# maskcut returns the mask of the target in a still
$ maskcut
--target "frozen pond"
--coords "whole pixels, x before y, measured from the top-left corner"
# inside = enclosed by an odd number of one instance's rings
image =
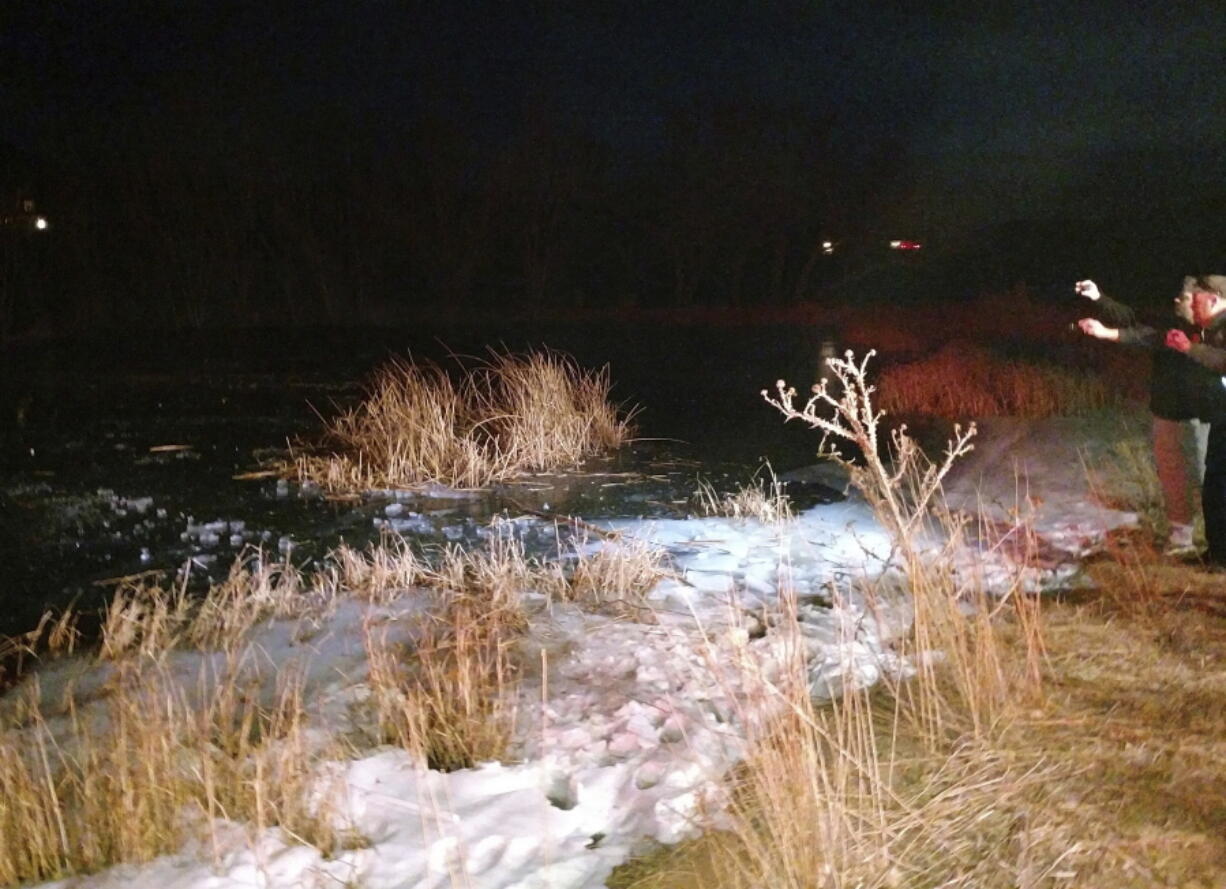
[[[617,454],[558,475],[537,475],[467,497],[439,488],[422,496],[380,491],[343,501],[255,471],[288,440],[321,428],[315,412],[360,397],[354,381],[379,361],[368,342],[353,350],[319,342],[273,356],[248,352],[211,365],[184,353],[174,374],[95,369],[77,353],[18,384],[7,374],[3,533],[9,570],[2,617],[15,631],[31,625],[44,605],[78,597],[94,606],[108,595],[100,580],[141,571],[174,571],[190,559],[196,578],[225,570],[242,548],[257,544],[306,566],[341,540],[359,545],[390,527],[424,547],[478,542],[495,512],[533,517],[508,525],[527,547],[558,545],[551,515],[567,514],[666,551],[672,568],[648,592],[652,621],[629,619],[524,591],[530,614],[522,641],[533,665],[514,694],[521,715],[506,759],[443,772],[387,744],[320,764],[319,780],[343,788],[336,817],[363,840],[330,856],[278,830],[226,823],[212,835],[224,853],[220,865],[186,845],[141,866],[121,865],[80,879],[81,886],[354,885],[599,887],[614,867],[651,842],[672,843],[702,828],[701,815],[724,805],[727,773],[744,755],[750,727],[769,717],[779,701],[765,691],[800,644],[810,691],[821,698],[911,671],[890,645],[909,618],[905,602],[867,604],[853,582],[894,570],[889,539],[857,492],[843,499],[816,481],[795,490],[796,519],[776,524],[725,518],[693,518],[692,494],[701,478],[723,492],[741,487],[767,457],[781,474],[812,463],[818,437],[808,428],[785,425],[757,394],[775,378],[803,379],[805,354],[778,337],[685,339],[659,330],[652,336],[609,335],[567,347],[587,368],[610,362],[616,397],[642,404],[641,439]],[[993,531],[945,553],[956,575],[990,592],[1053,589],[1075,583],[1079,561],[1137,517],[1095,501],[1083,465],[1105,465],[1119,440],[1143,440],[1123,417],[985,420],[976,449],[947,477],[946,503],[982,515]],[[306,646],[291,619],[263,621],[249,642],[262,656],[242,661],[243,680],[273,684],[279,675],[301,669],[309,733],[321,739],[353,731],[354,703],[371,698],[367,627],[378,625],[407,645],[420,603],[410,596],[392,602],[345,600],[321,623],[312,618]],[[94,694],[100,675],[88,658],[64,658],[33,673],[44,707],[79,689],[74,706],[107,707],[112,696]],[[182,652],[172,662],[185,683],[214,653]],[[827,479],[825,466],[797,476]]]
[[[267,344],[258,334],[149,345],[86,344],[9,350],[0,395],[4,421],[0,450],[0,550],[7,578],[0,596],[0,634],[29,629],[47,605],[100,603],[108,593],[107,580],[144,571],[176,571],[190,560],[199,579],[224,571],[246,545],[291,552],[296,564],[309,563],[342,540],[360,546],[386,525],[425,545],[470,541],[494,513],[558,513],[593,519],[685,516],[700,478],[725,491],[747,483],[767,460],[780,473],[811,460],[818,439],[810,431],[787,425],[757,395],[778,376],[807,376],[817,347],[813,333],[789,329],[652,331],[559,329],[534,336],[451,331],[445,339],[403,334],[319,333]],[[534,477],[468,498],[371,495],[356,501],[331,501],[318,492],[258,474],[265,460],[283,454],[289,441],[318,433],[324,415],[361,397],[361,379],[391,353],[444,359],[448,351],[477,355],[490,343],[518,349],[541,344],[571,352],[588,368],[609,364],[616,400],[637,405],[640,441],[605,460],[591,461],[576,472]],[[793,492],[800,508],[835,495],[817,485]]]

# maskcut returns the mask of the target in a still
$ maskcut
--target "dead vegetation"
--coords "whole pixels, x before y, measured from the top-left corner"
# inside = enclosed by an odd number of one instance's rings
[[[1051,362],[1007,359],[974,342],[952,341],[930,356],[890,367],[880,374],[878,406],[894,415],[920,415],[962,420],[972,417],[1007,416],[1029,418],[1081,415],[1123,405],[1120,388],[1095,371],[1073,369]]]
[[[914,456],[895,434],[893,468],[874,464],[876,420],[863,368],[848,358],[840,367],[841,397],[830,401],[823,387],[804,407],[794,407],[785,384],[771,401],[787,415],[804,419],[831,438],[855,441],[867,458],[852,476],[894,536],[916,613],[912,631],[897,649],[915,665],[913,679],[886,681],[871,691],[848,689],[827,707],[813,704],[803,657],[794,657],[781,678],[760,684],[780,699],[779,715],[757,736],[736,775],[728,817],[698,839],[620,868],[609,885],[642,889],[780,886],[807,889],[854,887],[1176,887],[1202,889],[1226,885],[1226,622],[1226,586],[1193,567],[1164,562],[1148,547],[1123,539],[1111,557],[1088,566],[1091,586],[1076,602],[1041,603],[1017,590],[990,601],[960,581],[944,560],[925,560],[913,536],[927,521],[942,520],[949,535],[960,530],[938,507],[942,464],[912,463],[911,472],[895,473]],[[955,457],[971,440],[952,440],[946,457]]]
[[[525,353],[492,352],[484,362],[461,364],[454,374],[435,364],[396,359],[377,370],[364,401],[329,422],[322,452],[299,453],[285,469],[334,493],[405,487],[432,482],[463,488],[479,487],[534,471],[575,465],[584,458],[622,445],[633,432],[630,418],[608,400],[611,387],[607,368],[596,372],[584,370],[571,357],[550,350]]]

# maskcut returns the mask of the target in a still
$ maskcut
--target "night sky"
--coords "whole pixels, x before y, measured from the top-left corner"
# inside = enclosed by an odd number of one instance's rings
[[[665,109],[679,102],[777,100],[838,119],[840,138],[872,144],[890,138],[911,156],[919,186],[910,212],[919,224],[961,225],[1055,210],[1073,200],[1092,207],[1206,187],[1222,174],[1226,127],[1226,4],[1032,2],[1020,12],[960,11],[995,4],[769,3],[478,3],[312,2],[298,4],[83,2],[4,3],[3,42],[4,87],[0,139],[39,151],[83,131],[116,134],[166,113],[189,112],[205,126],[258,130],[284,119],[338,108],[378,133],[411,109],[448,102],[479,118],[495,139],[505,115],[530,96],[543,96],[625,152],[651,151],[658,142]]]
[[[211,323],[210,292],[232,296],[231,317],[281,305],[322,318],[346,317],[334,294],[406,311],[408,293],[431,293],[440,301],[537,304],[546,293],[559,305],[619,299],[720,304],[808,298],[831,278],[804,270],[816,239],[848,236],[848,243],[884,243],[883,237],[917,238],[966,267],[963,251],[981,249],[981,274],[930,288],[944,293],[1103,274],[1128,295],[1161,290],[1188,271],[1220,271],[1224,252],[1215,221],[1226,203],[1226,4],[1036,0],[1022,4],[831,2],[338,2],[270,3],[11,0],[0,5],[0,168],[6,193],[59,176],[47,193],[74,228],[75,257],[38,260],[62,268],[60,288],[78,318],[107,297],[97,322],[148,317],[147,307],[165,306],[168,324]],[[600,169],[570,200],[570,218],[544,219],[530,192]],[[12,328],[61,325],[35,308],[46,268],[29,266]],[[525,243],[521,233],[541,221],[569,239],[553,256]],[[686,121],[725,130],[724,136],[671,156]],[[505,196],[489,233],[478,230],[480,192]],[[554,157],[572,161],[581,140],[599,146],[591,166],[554,170]],[[175,307],[160,298],[196,276],[198,294]],[[441,189],[455,192],[443,218],[423,202]],[[1022,251],[1012,229],[1021,220],[1041,230]],[[757,140],[735,145],[742,111]],[[174,220],[177,242],[162,237],[159,214]],[[773,132],[789,143],[771,158]],[[234,210],[212,206],[231,190]],[[727,146],[740,157],[720,168]],[[720,233],[703,228],[720,216]]]

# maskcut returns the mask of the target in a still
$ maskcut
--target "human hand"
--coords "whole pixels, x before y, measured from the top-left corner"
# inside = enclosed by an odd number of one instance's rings
[[[1083,333],[1087,334],[1096,338],[1103,339],[1109,338],[1109,329],[1097,319],[1091,318],[1083,318],[1078,321],[1077,325]]]
[[[1192,344],[1189,338],[1183,331],[1172,329],[1167,332],[1165,339],[1165,345],[1180,352],[1185,353],[1189,351]]]
[[[1091,280],[1086,280],[1075,282],[1074,288],[1077,293],[1093,301],[1099,300],[1101,296],[1098,286]]]

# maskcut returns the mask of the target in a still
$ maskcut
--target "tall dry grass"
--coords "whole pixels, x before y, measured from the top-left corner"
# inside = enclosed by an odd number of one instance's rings
[[[850,689],[827,705],[818,705],[810,693],[804,663],[794,660],[780,677],[766,684],[780,713],[749,736],[749,755],[736,771],[723,831],[709,834],[696,852],[708,858],[707,875],[698,885],[734,889],[768,886],[793,889],[860,887],[1036,887],[1059,853],[1036,847],[1025,834],[1026,807],[1043,794],[1042,782],[1052,771],[969,738],[934,750],[924,739],[911,735],[894,699],[862,689]]]
[[[1026,815],[1042,800],[1053,769],[1003,743],[1015,714],[1042,701],[1043,642],[1036,599],[1021,594],[1020,583],[997,600],[986,596],[974,571],[955,568],[954,555],[967,526],[942,508],[941,482],[953,463],[970,449],[975,429],[957,430],[940,461],[929,460],[901,428],[890,433],[889,456],[866,370],[868,356],[857,365],[850,354],[830,362],[834,384],[820,383],[802,407],[783,381],[765,399],[790,419],[800,419],[822,433],[822,455],[842,463],[892,538],[894,572],[884,572],[882,579],[835,591],[836,603],[858,596],[882,611],[904,601],[911,609],[910,631],[891,641],[892,652],[910,669],[883,668],[883,684],[873,691],[847,683],[827,706],[816,705],[792,595],[784,589],[776,632],[782,634],[782,669],[771,673],[751,657],[740,658],[745,694],[742,710],[777,714],[763,722],[747,714],[740,722],[750,728],[748,755],[738,772],[723,826],[672,863],[639,880],[614,885],[675,886],[678,869],[702,860],[694,886],[847,889],[854,887],[1040,887],[1060,884],[1061,835],[1036,833]],[[858,642],[857,622],[843,621],[844,651]],[[853,446],[862,458],[845,459],[839,446]]]
[[[289,667],[268,700],[254,690],[259,683],[248,668],[253,654],[235,652],[225,659],[218,673],[204,666],[192,684],[165,666],[138,654],[116,664],[101,700],[90,705],[68,700],[55,712],[49,712],[36,682],[27,687],[22,705],[10,713],[0,734],[0,837],[0,885],[14,885],[92,872],[120,862],[139,862],[180,849],[191,838],[217,850],[219,817],[247,823],[257,831],[277,825],[290,837],[331,854],[346,840],[334,821],[336,796],[321,790],[317,764],[337,750],[323,750],[306,736],[301,672]]]
[[[1111,385],[1097,373],[1066,368],[1055,364],[1006,359],[981,346],[963,341],[953,341],[931,356],[891,367],[880,373],[878,406],[893,414],[938,416],[958,420],[988,416],[1039,417],[1079,415],[1119,406],[1123,403],[1119,385]]]
[[[739,486],[736,490],[720,494],[709,481],[700,481],[691,499],[706,516],[723,516],[739,520],[751,518],[767,524],[777,524],[790,520],[793,514],[790,501],[783,486],[771,470],[769,481],[759,476],[749,483]]]
[[[444,596],[441,605],[415,621],[411,644],[391,642],[387,626],[367,623],[363,631],[380,740],[403,747],[423,767],[449,771],[507,758],[517,724],[519,667],[515,645],[522,629],[513,613],[502,609],[487,609],[482,599],[464,594]]]
[[[967,726],[977,738],[989,731],[1008,702],[1021,691],[1037,696],[1042,643],[1037,598],[1022,593],[1022,571],[1015,573],[1012,587],[989,599],[975,573],[960,565],[956,555],[967,551],[967,518],[950,513],[944,506],[941,483],[955,462],[971,450],[977,428],[954,426],[954,435],[937,461],[929,458],[903,426],[893,428],[886,439],[881,421],[885,413],[874,405],[875,388],[868,383],[867,364],[874,353],[870,351],[858,365],[851,355],[828,362],[835,379],[817,384],[803,406],[796,406],[796,392],[780,380],[773,395],[765,390],[762,396],[789,419],[799,419],[822,433],[821,455],[841,463],[890,536],[902,586],[892,590],[889,571],[877,582],[863,586],[870,603],[904,596],[913,616],[907,651],[922,681],[901,683],[895,688],[921,731],[935,740]],[[1009,675],[1003,668],[996,632],[997,619],[1006,615],[1023,629],[1029,652],[1022,676]],[[861,458],[848,459],[840,448],[851,446]]]
[[[522,354],[493,352],[483,364],[461,367],[457,376],[436,365],[395,359],[376,372],[365,401],[331,421],[325,437],[335,450],[322,455],[302,454],[292,464],[299,477],[313,481],[332,491],[355,491],[437,482],[464,488],[477,487],[532,471],[573,465],[586,457],[621,445],[632,433],[631,419],[609,401],[611,385],[607,368],[594,372],[583,369],[569,356],[548,350]]]

